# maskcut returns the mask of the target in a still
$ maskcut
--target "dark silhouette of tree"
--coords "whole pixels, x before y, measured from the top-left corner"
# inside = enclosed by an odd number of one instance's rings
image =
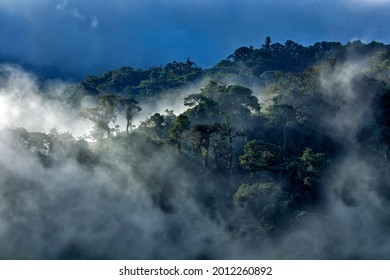
[[[182,136],[184,131],[189,129],[190,127],[190,121],[187,115],[183,113],[178,116],[175,120],[173,126],[170,131],[171,139],[171,140],[176,146],[178,155],[182,155]]]
[[[80,114],[85,118],[88,119],[94,123],[93,131],[91,133],[91,137],[99,141],[105,137],[109,137],[114,131],[118,129],[118,126],[116,125],[117,117],[116,106],[120,103],[120,98],[115,95],[105,95],[98,97],[98,102],[97,106],[93,108],[87,109]],[[115,127],[110,127],[111,122]]]
[[[132,124],[134,115],[141,111],[142,109],[138,105],[137,106],[138,102],[132,98],[122,98],[120,101],[121,105],[125,106],[125,110],[126,126],[126,132],[128,133],[132,130],[133,126]]]
[[[282,140],[283,150],[286,151],[286,146],[288,134],[288,129],[293,126],[296,122],[296,113],[293,107],[283,104],[279,104],[277,105],[273,105],[268,108],[268,116],[270,124],[281,127],[283,136],[282,135]]]
[[[270,48],[271,40],[270,36],[267,36],[265,40],[265,42],[263,46],[264,49],[268,50]]]

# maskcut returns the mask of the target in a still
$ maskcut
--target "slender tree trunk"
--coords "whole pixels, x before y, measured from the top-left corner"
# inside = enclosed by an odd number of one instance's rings
[[[181,133],[178,138],[177,147],[177,152],[179,156],[182,156],[182,152],[181,148],[182,142],[182,138]]]
[[[205,139],[204,147],[205,151],[205,156],[204,163],[205,167],[208,167],[209,165],[209,151],[210,141],[209,139]]]
[[[232,173],[233,169],[233,141],[232,130],[230,121],[230,117],[229,116],[224,114],[225,116],[225,120],[227,128],[227,132],[229,143],[229,147],[228,164],[229,172]]]
[[[287,134],[287,127],[284,126],[283,129],[283,148],[285,152],[286,150]]]
[[[287,128],[288,127],[284,126],[283,131],[283,149],[284,153],[283,155],[283,159],[285,159],[286,155],[286,147],[287,137],[288,133]]]
[[[233,167],[233,147],[232,142],[233,144],[233,138],[231,134],[231,130],[229,126],[228,132],[229,144],[229,169],[230,173],[232,173]]]
[[[128,133],[132,131],[132,119],[129,119],[128,117],[126,127],[126,132]]]

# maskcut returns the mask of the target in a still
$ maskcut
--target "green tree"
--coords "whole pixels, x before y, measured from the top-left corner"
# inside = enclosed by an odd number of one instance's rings
[[[304,185],[305,185],[309,187],[314,187],[319,181],[322,176],[323,171],[325,163],[325,154],[323,153],[314,153],[312,149],[310,148],[306,148],[303,153],[301,157],[299,158],[300,160],[303,164],[305,169],[303,172],[303,179]]]
[[[209,149],[210,139],[219,133],[221,137],[215,140],[212,146],[215,152],[215,154],[219,159],[223,146],[225,150],[228,160],[228,169],[232,172],[234,164],[233,162],[234,156],[233,142],[236,137],[241,137],[246,135],[251,117],[252,112],[260,112],[260,106],[257,98],[253,95],[251,90],[245,87],[237,85],[229,85],[211,80],[206,86],[200,90],[200,93],[192,94],[185,98],[185,105],[193,108],[186,110],[193,124],[193,127],[191,135],[195,146],[194,151],[199,154],[203,148],[204,162],[208,164]],[[221,144],[221,148],[216,146]]]
[[[270,47],[271,41],[271,37],[269,36],[267,36],[265,40],[265,42],[263,46],[264,49],[269,49]]]
[[[282,133],[283,134],[282,139],[283,150],[286,151],[286,146],[288,134],[288,129],[294,125],[296,124],[296,113],[293,107],[290,106],[285,104],[279,104],[277,105],[273,105],[268,108],[268,116],[269,122],[271,125],[275,125],[277,127],[281,127]]]
[[[139,129],[145,132],[150,136],[148,137],[159,139],[162,137],[163,131],[165,125],[165,121],[164,116],[159,113],[155,113],[144,121],[140,123]]]
[[[184,99],[184,105],[193,108],[188,109],[186,112],[188,116],[192,122],[197,123],[218,122],[220,115],[219,117],[218,105],[216,101],[209,97],[201,93],[197,94],[192,94],[188,96]]]
[[[123,106],[125,106],[125,110],[126,126],[126,132],[129,133],[129,129],[131,131],[133,127],[133,125],[132,124],[134,115],[141,111],[142,109],[138,105],[137,106],[138,102],[132,98],[121,98],[121,100],[120,101]]]
[[[244,145],[244,154],[239,157],[240,161],[240,165],[244,167],[246,170],[252,174],[263,171],[267,171],[278,172],[285,170],[285,166],[288,162],[285,158],[283,149],[278,146],[259,140],[253,140]]]
[[[191,132],[189,136],[193,144],[193,149],[196,154],[201,155],[203,164],[205,167],[209,167],[209,154],[210,150],[211,138],[214,134],[218,133],[221,129],[220,124],[216,123],[214,124],[198,124],[192,127]]]
[[[259,231],[266,232],[271,230],[287,221],[290,214],[289,207],[289,196],[277,183],[271,182],[269,183],[257,183],[252,185],[244,184],[240,186],[233,196],[233,202],[236,209],[243,212],[247,215],[253,215],[256,219],[258,223],[258,227],[254,230]]]
[[[175,121],[177,117],[174,115],[172,110],[166,110],[164,114],[156,113],[149,117],[144,121],[140,123],[139,129],[144,132],[150,137],[155,140],[160,141],[165,140],[170,137],[171,133],[170,131],[173,127]]]
[[[182,145],[183,133],[184,131],[189,129],[190,127],[190,121],[187,115],[188,114],[183,113],[178,116],[175,120],[172,128],[170,129],[171,141],[176,145],[177,149],[177,152],[180,156],[182,153]]]
[[[322,168],[325,158],[325,154],[323,153],[314,153],[312,149],[307,147],[303,153],[303,154],[300,158],[300,159],[304,164],[306,168],[306,171],[311,173],[318,174],[318,173]]]
[[[98,102],[96,107],[87,109],[80,114],[85,118],[93,122],[94,126],[91,134],[92,138],[99,141],[106,137],[109,137],[112,133],[118,129],[118,126],[116,125],[117,117],[116,107],[121,99],[115,95],[104,95],[98,97]],[[115,126],[113,127],[110,126],[111,122]]]

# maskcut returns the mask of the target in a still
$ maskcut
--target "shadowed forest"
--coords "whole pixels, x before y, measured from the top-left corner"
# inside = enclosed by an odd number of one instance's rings
[[[390,46],[377,42],[366,44],[356,41],[343,44],[336,42],[319,42],[310,46],[303,46],[290,40],[284,43],[273,43],[268,36],[259,48],[241,46],[228,57],[209,69],[200,68],[190,58],[144,69],[135,69],[127,66],[71,83],[58,80],[47,80],[16,65],[2,63],[0,71],[0,259],[390,259]]]

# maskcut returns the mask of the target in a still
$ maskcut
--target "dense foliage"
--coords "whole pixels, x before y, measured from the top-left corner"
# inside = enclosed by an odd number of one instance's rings
[[[239,47],[233,54],[210,69],[198,68],[190,59],[144,70],[125,67],[96,76],[89,76],[81,83],[66,88],[67,100],[76,104],[86,96],[95,97],[95,106],[82,110],[81,115],[94,126],[88,139],[76,139],[69,133],[60,133],[54,129],[49,133],[28,132],[24,128],[2,130],[2,137],[12,137],[15,146],[37,155],[44,168],[54,168],[71,160],[86,170],[102,169],[111,174],[112,182],[125,192],[133,181],[129,179],[130,173],[150,196],[155,207],[168,214],[187,213],[183,208],[191,208],[193,202],[207,218],[224,228],[232,239],[247,246],[260,246],[265,240],[281,238],[285,232],[301,226],[315,217],[320,218],[332,198],[329,185],[336,180],[341,161],[353,154],[365,159],[375,168],[375,178],[366,180],[371,192],[375,193],[380,204],[389,205],[390,193],[389,177],[390,171],[390,47],[380,43],[364,44],[358,41],[344,45],[334,42],[322,42],[306,47],[289,40],[285,44],[273,43],[268,37],[261,48]],[[133,120],[142,109],[142,104],[170,93],[172,89],[179,89],[201,80],[206,81],[195,91],[189,92],[183,100],[186,109],[176,115],[170,107],[164,112],[155,112],[135,126]],[[360,177],[350,175],[360,171],[356,168],[346,175],[335,191],[346,205],[357,206],[365,194],[353,190]],[[78,245],[56,257],[71,258],[118,257],[114,255],[95,256],[92,252],[82,254]],[[174,243],[181,234],[181,224],[172,223],[166,239]],[[191,258],[222,258],[211,249],[185,256]],[[381,218],[383,227],[387,229],[390,225],[389,216]],[[119,127],[118,118],[126,119],[126,127]],[[319,257],[305,254],[295,257]],[[138,257],[132,254],[119,256],[120,257]],[[338,257],[345,258],[354,257],[346,254]],[[167,257],[159,254],[147,257]],[[269,257],[289,257],[275,254]]]

